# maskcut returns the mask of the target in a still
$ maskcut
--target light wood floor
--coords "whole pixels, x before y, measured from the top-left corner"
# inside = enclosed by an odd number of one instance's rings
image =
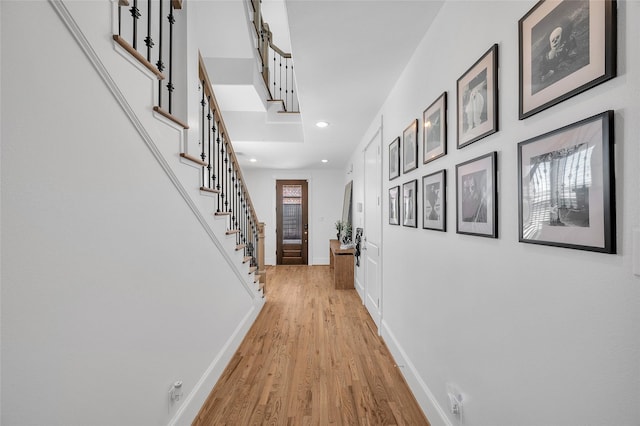
[[[377,334],[375,325],[363,306],[355,290],[333,290],[329,266],[278,266],[268,268],[267,301],[261,313],[194,421],[193,425],[326,425],[330,424],[369,425],[425,425],[429,424],[399,372],[387,348]]]

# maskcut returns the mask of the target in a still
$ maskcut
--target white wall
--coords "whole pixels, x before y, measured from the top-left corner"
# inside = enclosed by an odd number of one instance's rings
[[[214,221],[209,214],[205,224],[150,149],[48,2],[1,2],[2,102],[1,256],[2,398],[0,423],[8,425],[137,425],[168,424],[193,392],[208,393],[206,386],[223,369],[228,351],[257,305],[204,228]],[[153,118],[151,88],[157,85],[115,52],[110,36],[111,2],[69,2],[82,29],[118,83],[143,93],[128,99],[159,150],[169,152],[165,161],[179,165],[174,173],[194,178],[189,194],[197,194],[199,170],[179,163],[180,132]],[[184,381],[184,400],[170,407],[167,391],[176,379]],[[190,412],[202,406],[197,397]],[[193,417],[178,420],[189,424]]]
[[[329,264],[329,239],[336,239],[335,222],[341,218],[344,192],[344,173],[340,170],[285,170],[263,169],[245,169],[243,173],[255,207],[259,220],[265,222],[266,226],[265,247],[265,263],[269,265],[276,265],[276,180],[283,179],[308,179],[309,227],[309,264],[318,265]]]
[[[640,418],[640,278],[632,274],[633,254],[631,232],[639,227],[640,203],[638,190],[640,150],[636,137],[640,132],[640,28],[640,1],[618,2],[618,77],[525,120],[518,121],[518,21],[536,1],[509,2],[447,1],[351,158],[356,164],[383,116],[384,139],[387,146],[415,118],[444,91],[448,91],[448,155],[388,182],[388,150],[384,146],[382,195],[387,198],[388,188],[444,168],[448,171],[447,233],[409,228],[388,225],[388,209],[384,208],[383,227],[384,251],[383,274],[383,336],[433,425],[459,423],[447,410],[446,383],[454,383],[464,395],[464,425],[637,425]],[[618,255],[611,255],[519,243],[517,212],[517,143],[609,109],[615,109],[617,226]],[[460,150],[455,149],[456,81],[494,42],[499,44],[500,132]],[[499,187],[499,236],[498,240],[455,234],[455,165],[494,150],[498,151]],[[362,186],[362,171],[357,168],[355,181]]]

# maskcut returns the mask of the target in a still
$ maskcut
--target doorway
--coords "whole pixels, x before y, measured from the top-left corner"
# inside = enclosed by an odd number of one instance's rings
[[[380,333],[382,314],[382,287],[381,264],[382,257],[381,248],[382,233],[381,228],[381,164],[382,128],[380,128],[367,146],[364,152],[364,201],[365,207],[364,224],[364,245],[363,249],[364,265],[364,298],[364,304],[371,315]]]
[[[277,241],[276,264],[281,265],[308,265],[308,259],[308,188],[308,184],[306,180],[276,180],[276,235]]]

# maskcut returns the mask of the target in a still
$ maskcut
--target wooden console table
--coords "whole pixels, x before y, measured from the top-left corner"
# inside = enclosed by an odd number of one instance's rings
[[[330,240],[330,268],[332,269],[334,280],[334,285],[336,289],[354,289],[354,257],[355,249],[341,249],[339,240],[335,240]]]

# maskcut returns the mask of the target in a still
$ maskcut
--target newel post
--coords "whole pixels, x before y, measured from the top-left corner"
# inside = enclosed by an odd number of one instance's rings
[[[264,289],[266,285],[266,280],[265,257],[265,222],[259,222],[258,227],[258,267],[259,281]]]

